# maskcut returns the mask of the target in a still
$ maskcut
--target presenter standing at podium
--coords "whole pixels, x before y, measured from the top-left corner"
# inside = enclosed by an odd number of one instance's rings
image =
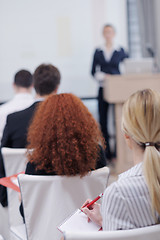
[[[94,54],[91,73],[92,73],[93,77],[99,82],[98,105],[99,115],[99,119],[102,132],[106,141],[106,154],[107,160],[111,161],[112,157],[109,141],[108,124],[108,115],[109,103],[104,100],[103,95],[103,84],[105,77],[107,77],[106,73],[107,74],[113,75],[114,74],[120,74],[119,65],[124,59],[128,57],[127,53],[125,52],[123,48],[119,47],[115,47],[114,42],[115,34],[115,30],[113,26],[109,24],[108,24],[103,27],[103,29],[104,45],[99,48],[96,49]]]

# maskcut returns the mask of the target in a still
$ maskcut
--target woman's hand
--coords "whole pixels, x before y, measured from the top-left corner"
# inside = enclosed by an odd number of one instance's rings
[[[92,220],[94,222],[101,227],[102,227],[102,217],[100,211],[100,204],[96,203],[95,203],[91,206],[88,208],[85,206],[92,201],[89,198],[83,205],[81,208],[82,211],[87,215],[88,219],[88,221]]]

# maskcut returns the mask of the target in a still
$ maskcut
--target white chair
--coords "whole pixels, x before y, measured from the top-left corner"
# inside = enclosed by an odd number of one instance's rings
[[[2,153],[4,164],[6,175],[6,176],[10,176],[20,172],[25,171],[27,161],[26,154],[26,149],[5,148],[3,148],[1,149]],[[19,208],[20,204],[19,197],[17,192],[9,188],[7,188],[8,204],[8,209],[9,221],[10,229],[12,226],[16,226],[22,224],[23,224],[23,220],[21,214],[20,216]],[[11,230],[11,234],[12,236],[12,232]],[[13,238],[11,235],[11,239]]]
[[[0,240],[4,240],[2,236],[0,234]]]
[[[87,198],[91,198],[92,199],[105,190],[108,180],[109,170],[106,166],[104,168],[93,171],[86,176],[82,178],[78,176],[71,177],[63,176],[37,176],[25,175],[23,174],[18,177],[20,185],[21,192],[23,205],[24,209],[25,221],[27,233],[27,239],[30,240],[45,240],[43,239],[52,240],[59,240],[62,235],[58,230],[57,227],[66,218],[82,205]]]
[[[6,206],[4,209],[0,203],[0,234],[2,234],[4,238],[8,240],[10,235],[9,228],[8,212],[8,208]]]
[[[2,152],[4,164],[5,168],[6,176],[10,176],[17,173],[24,171],[25,171],[26,164],[27,160],[26,155],[26,149],[5,148],[2,148]],[[15,226],[23,223],[22,218],[20,215],[19,210],[19,206],[20,204],[18,196],[18,193],[13,190],[9,188],[7,188],[8,201],[8,205],[9,219],[10,226]]]
[[[10,230],[11,232],[11,240],[27,240],[26,229],[26,228],[25,224],[20,224],[22,225],[15,226],[11,226]]]
[[[155,225],[153,226],[130,230],[109,231],[93,232],[71,232],[65,233],[64,239],[67,240],[160,240],[160,225]]]

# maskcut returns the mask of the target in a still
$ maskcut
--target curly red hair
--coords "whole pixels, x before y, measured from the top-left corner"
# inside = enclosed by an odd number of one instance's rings
[[[28,143],[29,141],[28,149],[34,149],[32,152],[28,151],[28,157],[30,162],[36,165],[37,170],[44,170],[49,173],[54,171],[58,175],[75,175],[80,173],[81,177],[96,167],[96,163],[99,155],[99,144],[105,145],[101,132],[97,123],[91,114],[79,98],[71,94],[60,94],[58,95],[50,95],[45,101],[41,103],[29,128],[28,137]]]

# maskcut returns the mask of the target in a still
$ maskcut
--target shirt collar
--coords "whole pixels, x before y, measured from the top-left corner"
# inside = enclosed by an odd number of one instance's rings
[[[120,51],[120,47],[121,48],[119,45],[113,44],[112,52],[116,51]],[[105,44],[102,45],[98,48],[102,51],[106,51],[106,47]]]
[[[18,93],[14,96],[14,100],[15,99],[27,97],[28,98],[33,98],[32,94],[30,93]]]
[[[133,167],[127,171],[119,175],[118,181],[119,180],[130,177],[137,176],[141,176],[143,173],[143,166],[142,168],[143,164],[141,161],[139,164],[137,164]]]
[[[35,103],[38,102],[44,101],[45,100],[42,96],[41,98],[37,98],[35,99]]]

